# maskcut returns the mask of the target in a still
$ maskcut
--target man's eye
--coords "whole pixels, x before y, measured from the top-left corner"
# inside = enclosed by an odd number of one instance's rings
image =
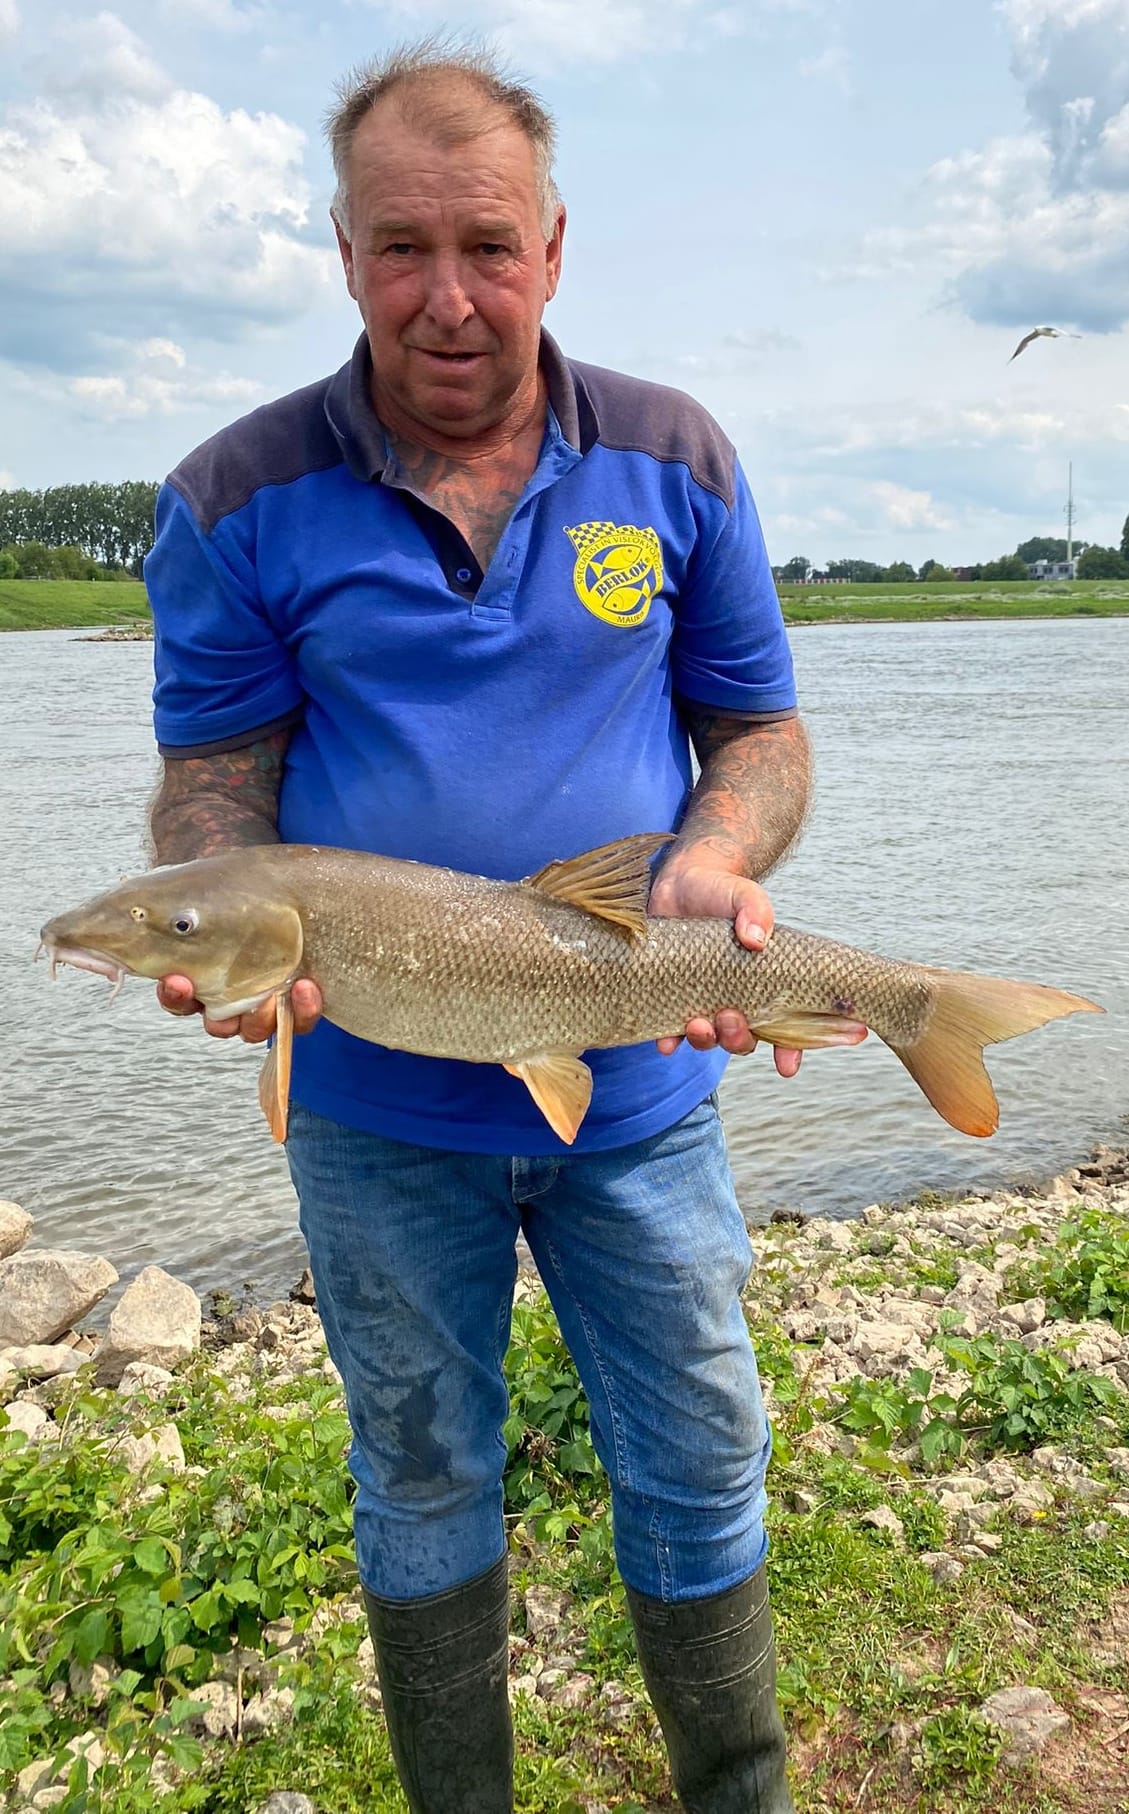
[[[502,255],[506,250],[505,246],[498,242],[483,242],[480,247],[481,252],[488,257],[496,257]]]
[[[400,256],[405,256],[411,253],[413,248],[410,242],[393,242],[386,247],[387,252]]]

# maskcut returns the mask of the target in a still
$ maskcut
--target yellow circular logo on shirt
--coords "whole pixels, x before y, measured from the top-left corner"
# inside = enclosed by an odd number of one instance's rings
[[[652,598],[662,589],[663,577],[661,546],[654,528],[601,522],[590,522],[564,528],[577,553],[572,582],[580,602],[592,613],[606,622],[626,626],[638,624],[646,617]]]

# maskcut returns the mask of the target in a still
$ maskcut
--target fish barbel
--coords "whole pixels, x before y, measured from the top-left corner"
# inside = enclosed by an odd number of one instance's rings
[[[998,1104],[982,1060],[982,1048],[1078,1011],[1103,1011],[1083,997],[1047,987],[897,961],[784,926],[755,954],[739,944],[729,920],[649,918],[650,860],[669,838],[642,834],[551,864],[523,882],[502,882],[415,862],[310,845],[262,845],[154,870],[50,921],[40,936],[52,965],[72,964],[110,977],[185,975],[214,1019],[242,1014],[278,994],[279,1032],[261,1079],[260,1096],[276,1139],[285,1140],[292,1030],[288,989],[297,978],[311,978],[321,990],[326,1017],[351,1035],[413,1053],[501,1065],[523,1081],[555,1133],[571,1144],[589,1105],[593,1080],[581,1053],[681,1034],[690,1019],[737,1007],[759,1040],[800,1049],[856,1042],[861,1021],[896,1053],[940,1115],[965,1134],[988,1136],[998,1125]]]

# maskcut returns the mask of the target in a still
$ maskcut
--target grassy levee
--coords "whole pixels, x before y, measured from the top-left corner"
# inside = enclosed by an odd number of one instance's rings
[[[150,615],[146,591],[142,581],[26,580],[0,580],[0,630],[34,630],[38,629],[100,627],[148,622]]]
[[[786,621],[793,624],[837,622],[912,621],[1129,615],[1129,579],[1063,582],[955,582],[901,584],[801,586],[781,584],[779,592]]]

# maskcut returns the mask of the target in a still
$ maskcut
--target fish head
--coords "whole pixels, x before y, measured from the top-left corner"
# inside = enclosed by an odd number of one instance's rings
[[[198,998],[213,1016],[246,1012],[292,980],[302,960],[302,921],[293,903],[254,881],[253,864],[233,862],[230,855],[159,869],[129,880],[46,923],[40,936],[54,975],[57,964],[67,964],[107,976],[118,987],[126,975],[155,979],[174,974],[189,977]]]

